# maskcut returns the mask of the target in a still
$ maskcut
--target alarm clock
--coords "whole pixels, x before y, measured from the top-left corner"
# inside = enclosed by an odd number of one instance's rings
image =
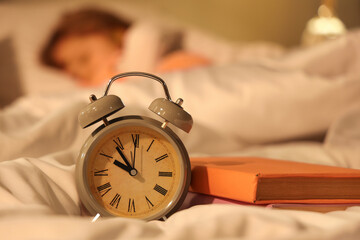
[[[81,149],[76,166],[76,183],[82,205],[93,215],[123,217],[147,220],[165,219],[180,207],[187,193],[190,181],[191,171],[189,158],[186,148],[177,135],[167,126],[170,123],[188,133],[192,127],[193,121],[191,115],[182,108],[183,100],[179,98],[174,102],[172,101],[166,84],[160,77],[145,72],[128,72],[116,75],[110,79],[104,94],[101,98],[97,99],[95,95],[90,96],[91,103],[81,110],[78,119],[82,129],[99,122],[103,123],[88,137]],[[122,100],[117,95],[108,95],[111,84],[118,79],[132,76],[140,76],[155,80],[162,84],[166,98],[157,98],[150,104],[149,109],[164,120],[162,122],[145,116],[132,115],[109,119],[110,116],[124,108]]]

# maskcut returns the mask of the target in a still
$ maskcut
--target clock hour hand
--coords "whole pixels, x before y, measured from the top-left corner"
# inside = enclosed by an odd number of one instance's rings
[[[114,160],[113,164],[117,166],[130,173],[131,169],[132,168],[130,168],[124,164],[118,161],[119,160]]]
[[[126,166],[125,166],[125,165],[117,161],[117,162],[121,164],[117,165],[118,166],[124,169],[125,170],[124,166],[125,167],[126,167],[126,169],[131,176],[133,176],[137,175],[137,170],[133,167],[132,167],[126,157],[123,153],[119,147],[116,147],[116,149],[126,164]],[[115,160],[114,163],[115,165]]]
[[[126,165],[129,169],[133,169],[133,168],[130,164],[126,157],[123,153],[119,147],[116,147],[116,149],[120,155],[122,159],[123,159],[126,164]]]

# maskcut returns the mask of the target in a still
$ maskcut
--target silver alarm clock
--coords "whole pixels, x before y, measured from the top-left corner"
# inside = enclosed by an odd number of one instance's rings
[[[85,128],[99,122],[103,122],[88,138],[81,149],[76,166],[76,178],[77,188],[83,205],[93,215],[124,217],[148,220],[165,218],[177,210],[186,196],[190,181],[191,170],[189,158],[186,148],[179,138],[167,125],[169,123],[189,133],[193,123],[192,117],[181,106],[183,99],[178,99],[175,103],[171,99],[168,89],[164,81],[157,76],[148,73],[138,72],[129,72],[114,76],[108,83],[104,96],[98,99],[94,95],[90,96],[91,103],[82,110],[79,115],[80,125]],[[110,116],[125,107],[122,101],[118,96],[108,94],[111,84],[117,79],[132,76],[140,76],[156,80],[162,84],[166,97],[156,99],[150,104],[149,109],[165,120],[163,122],[147,117],[135,115],[109,119]]]

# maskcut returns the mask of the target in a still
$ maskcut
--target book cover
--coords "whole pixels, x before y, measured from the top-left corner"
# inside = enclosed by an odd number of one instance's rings
[[[288,210],[309,211],[322,213],[326,213],[334,211],[343,211],[351,207],[360,207],[360,203],[343,203],[321,204],[316,204],[306,203],[308,204],[300,203],[288,203],[266,204],[262,204],[264,205],[243,202],[214,196],[197,193],[189,192],[186,197],[184,202],[179,210],[183,210],[194,206],[201,205],[216,204],[220,204],[250,206],[255,206],[259,207],[259,206],[271,209],[282,210]]]
[[[323,213],[326,213],[334,211],[343,211],[351,207],[359,207],[360,205],[360,204],[352,203],[353,204],[349,203],[327,204],[301,204],[297,203],[299,204],[270,204],[266,206],[266,208],[275,209],[291,210],[308,211]]]
[[[254,157],[210,157],[206,158],[191,158],[192,172],[192,179],[189,191],[251,203],[260,204],[283,203],[360,203],[360,170],[337,167],[296,162]]]

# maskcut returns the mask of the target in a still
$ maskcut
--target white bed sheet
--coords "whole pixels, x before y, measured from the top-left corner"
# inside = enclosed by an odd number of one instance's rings
[[[88,89],[81,92],[47,96],[27,96],[0,112],[0,239],[206,239],[236,238],[241,239],[357,239],[360,234],[360,207],[354,207],[347,210],[324,214],[299,211],[274,210],[251,206],[229,205],[210,205],[196,206],[177,212],[165,222],[157,221],[146,222],[122,218],[101,219],[91,224],[91,217],[81,216],[80,204],[74,181],[74,172],[76,157],[81,146],[94,127],[82,131],[77,122],[77,113],[87,102],[87,96],[93,92],[99,97],[104,89]],[[232,65],[201,69],[164,75],[173,98],[184,97],[184,108],[193,115],[195,124],[191,134],[179,133],[192,156],[205,155],[252,155],[355,168],[360,168],[360,76],[358,66],[360,53],[358,45],[359,33],[355,32],[342,39],[327,44],[328,49],[338,52],[338,64],[347,61],[346,68],[333,69],[330,75],[307,66],[306,62],[333,64],[322,47],[290,53],[285,59],[272,60],[266,59],[249,62],[242,61]],[[163,96],[162,89],[158,84],[146,79],[134,79],[113,86],[111,93],[120,95],[127,107],[117,115],[136,114],[153,116],[146,108],[155,97]],[[299,140],[326,132],[325,143]],[[275,143],[292,140],[286,143]]]

